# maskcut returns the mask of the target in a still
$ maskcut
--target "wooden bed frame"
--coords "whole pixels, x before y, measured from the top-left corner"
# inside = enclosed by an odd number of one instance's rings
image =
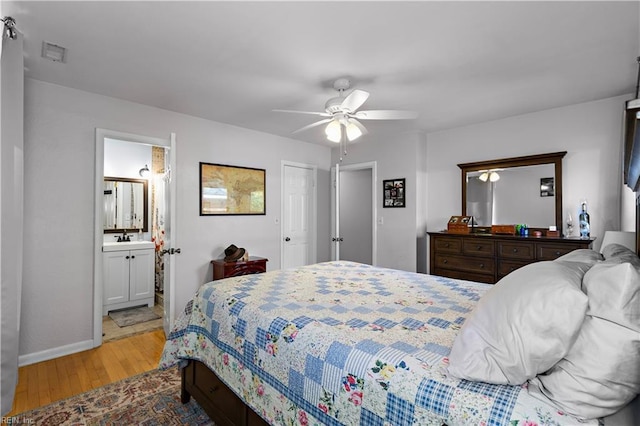
[[[188,403],[192,395],[217,426],[263,426],[268,424],[248,406],[230,389],[204,364],[198,361],[190,360],[188,364],[182,371],[181,402]]]

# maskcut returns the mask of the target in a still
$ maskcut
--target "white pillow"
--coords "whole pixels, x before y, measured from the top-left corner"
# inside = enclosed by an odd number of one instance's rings
[[[607,261],[617,263],[622,263],[626,262],[630,263],[636,267],[640,267],[640,259],[636,253],[627,247],[616,243],[612,243],[607,245],[602,251],[604,257]]]
[[[465,322],[454,342],[449,357],[449,373],[455,377],[491,383],[519,385],[550,368],[566,355],[574,341],[585,317],[587,306],[587,296],[580,290],[582,278],[590,266],[584,263],[548,261],[530,264],[511,273],[501,280],[482,297],[474,310]]]
[[[640,269],[631,263],[618,263],[619,259],[614,257],[592,267],[582,280],[589,299],[587,317],[575,344],[564,358],[553,369],[531,381],[529,389],[533,396],[543,395],[551,399],[562,410],[577,417],[588,419],[603,417],[614,413],[622,408],[640,392]]]
[[[555,261],[562,261],[579,262],[586,263],[592,265],[596,263],[604,260],[603,255],[591,249],[577,249],[555,259]]]

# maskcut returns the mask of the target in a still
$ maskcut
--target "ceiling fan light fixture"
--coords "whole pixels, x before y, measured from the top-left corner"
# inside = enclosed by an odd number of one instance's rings
[[[490,183],[491,182],[495,182],[499,180],[500,178],[499,174],[496,172],[491,172],[489,176]]]
[[[363,134],[359,127],[354,124],[353,122],[349,122],[346,127],[346,132],[348,141],[353,141],[360,137]]]
[[[483,172],[479,177],[479,178],[482,182],[486,182],[489,178],[489,173],[487,172]]]
[[[327,137],[327,139],[333,142],[338,143],[341,141],[342,135],[341,123],[337,120],[331,120],[327,125],[325,129],[325,133]]]

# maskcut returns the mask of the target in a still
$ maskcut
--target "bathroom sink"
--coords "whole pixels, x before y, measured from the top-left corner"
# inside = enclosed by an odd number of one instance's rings
[[[103,242],[103,252],[123,250],[151,249],[155,247],[154,243],[150,241],[132,241],[118,242],[115,241],[111,242]]]

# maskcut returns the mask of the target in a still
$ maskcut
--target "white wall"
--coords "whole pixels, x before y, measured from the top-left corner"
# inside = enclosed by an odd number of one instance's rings
[[[171,131],[177,133],[177,220],[178,234],[176,244],[183,252],[176,256],[177,289],[175,309],[178,313],[201,284],[212,279],[210,261],[222,254],[225,247],[232,243],[244,247],[252,254],[269,258],[268,269],[278,269],[280,264],[279,227],[275,220],[280,218],[280,160],[318,165],[318,206],[329,206],[330,148],[262,133],[38,81],[27,78],[25,86],[25,255],[20,354],[26,355],[92,340],[93,235],[95,127],[159,138],[168,138]],[[199,217],[199,161],[263,168],[267,171],[266,216]],[[329,226],[328,209],[318,209],[318,261],[329,260]]]
[[[420,153],[422,149],[423,137],[419,134],[412,133],[400,134],[390,137],[376,136],[371,132],[356,143],[349,144],[347,149],[348,153],[341,164],[345,165],[377,161],[377,176],[378,200],[377,217],[382,219],[383,224],[378,224],[377,245],[377,265],[381,266],[410,271],[418,270],[417,255],[419,246],[417,242],[416,229],[422,226],[418,221],[418,214],[423,200],[417,190],[423,181],[424,177],[420,172],[423,168]],[[406,208],[383,208],[382,181],[396,178],[406,178],[406,186],[405,190]],[[332,159],[334,163],[339,162],[339,148],[334,148],[332,152]]]
[[[593,247],[598,248],[605,230],[620,229],[622,130],[622,117],[625,101],[630,96],[621,96],[602,100],[528,114],[427,135],[428,207],[427,227],[430,232],[445,229],[449,216],[460,213],[461,189],[459,163],[561,151],[568,151],[563,161],[563,220],[570,211],[576,220],[581,198],[588,199],[592,233],[597,239]]]

